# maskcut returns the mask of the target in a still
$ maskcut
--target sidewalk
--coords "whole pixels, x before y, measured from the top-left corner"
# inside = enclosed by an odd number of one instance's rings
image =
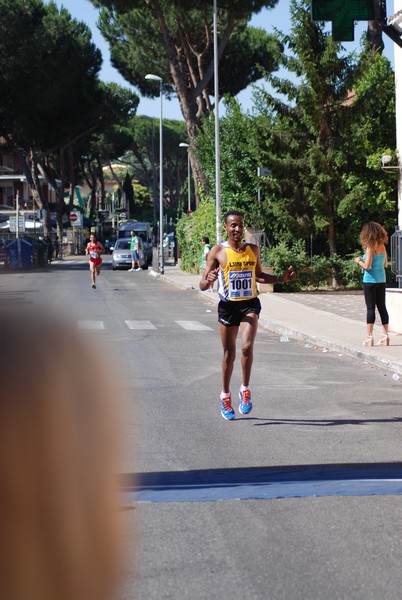
[[[352,295],[359,308],[361,302],[361,320],[348,318],[335,313],[341,311],[319,309],[301,302],[301,294],[289,294],[263,293],[259,296],[262,307],[259,325],[282,336],[301,341],[356,358],[402,375],[402,335],[390,334],[390,347],[384,347],[380,346],[368,347],[361,346],[366,334],[364,298],[360,295],[350,294],[329,293],[320,295],[320,299],[331,296],[331,305],[339,305],[350,302]],[[200,275],[192,275],[181,271],[179,267],[166,264],[164,268],[164,275],[159,275],[150,269],[150,273],[175,286],[187,290],[193,290],[208,302],[216,304],[220,301],[216,292],[201,292],[198,286],[200,279]],[[376,324],[374,330],[374,339],[379,340],[381,333],[381,326]],[[302,294],[307,299],[313,297],[317,305],[317,294]],[[323,308],[330,305],[325,302],[320,302]]]

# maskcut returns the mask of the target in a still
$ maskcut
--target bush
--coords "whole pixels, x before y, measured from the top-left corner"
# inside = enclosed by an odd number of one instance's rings
[[[349,255],[345,258],[338,255],[330,257],[316,255],[310,258],[306,251],[304,240],[298,239],[290,246],[284,241],[266,250],[263,266],[273,268],[274,275],[281,275],[288,266],[292,265],[297,273],[297,280],[284,285],[279,284],[278,288],[284,292],[292,292],[311,289],[330,288],[334,277],[339,286],[348,289],[362,289],[362,275],[361,270],[353,260],[354,255]],[[181,252],[181,267],[184,272],[199,273],[202,250],[202,236],[209,236],[211,246],[216,243],[215,203],[209,200],[203,200],[195,212],[189,215],[185,215],[177,222],[176,233]],[[387,280],[394,282],[394,276],[387,269]]]
[[[354,261],[354,255],[349,255],[343,259],[340,257],[336,256],[336,271],[338,284],[339,286],[351,289],[362,289],[362,271]]]
[[[332,270],[330,258],[323,256],[316,255],[312,257],[311,263],[310,276],[307,286],[312,287],[316,289],[330,285],[332,280]]]
[[[294,291],[332,287],[334,277],[339,287],[354,289],[361,289],[362,285],[362,278],[361,271],[353,260],[353,256],[351,255],[344,258],[337,255],[330,257],[315,255],[310,259],[306,252],[303,240],[298,240],[290,247],[283,241],[276,246],[268,250],[266,264],[274,268],[275,274],[280,275],[290,264],[294,267],[297,273],[297,280],[281,287],[281,291]]]
[[[281,275],[291,264],[297,273],[297,280],[289,283],[284,286],[280,286],[282,291],[298,291],[304,287],[308,280],[308,276],[307,269],[309,265],[309,258],[305,249],[305,244],[303,240],[296,240],[290,248],[285,242],[281,242],[274,247],[268,249],[266,256],[265,266],[272,267],[275,275]]]
[[[338,255],[333,255],[332,257],[314,256],[312,259],[310,285],[316,289],[323,287],[332,287],[333,278],[337,281],[337,286],[342,288],[357,289],[361,289],[361,272],[353,260],[353,256],[348,256],[344,259]]]
[[[181,269],[186,272],[199,273],[202,251],[202,237],[208,236],[210,241],[210,245],[214,245],[216,241],[215,204],[208,200],[203,200],[195,212],[188,215],[184,215],[178,222],[176,228],[176,234],[181,252]]]

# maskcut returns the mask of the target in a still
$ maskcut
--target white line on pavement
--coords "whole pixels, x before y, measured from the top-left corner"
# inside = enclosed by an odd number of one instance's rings
[[[208,326],[201,323],[202,322],[194,321],[175,321],[176,323],[186,330],[199,331],[213,331],[213,329]]]
[[[145,320],[141,321],[131,320],[126,320],[125,322],[129,329],[136,330],[154,330],[157,328],[149,321]]]
[[[92,330],[103,330],[105,329],[103,321],[95,321],[85,320],[83,321],[78,321],[78,327],[79,329]]]

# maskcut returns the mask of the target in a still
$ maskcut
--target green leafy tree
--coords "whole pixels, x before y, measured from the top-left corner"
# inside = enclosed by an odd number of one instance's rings
[[[387,225],[394,216],[395,194],[389,181],[380,169],[380,156],[395,138],[393,74],[388,61],[364,45],[360,56],[346,54],[324,31],[324,24],[311,22],[308,2],[302,0],[291,0],[292,27],[288,35],[281,38],[291,53],[283,58],[284,66],[298,78],[298,83],[269,76],[274,93],[260,91],[257,95],[258,115],[255,141],[259,148],[262,163],[270,168],[271,176],[263,180],[263,216],[270,225],[277,240],[314,236],[316,249],[334,255],[348,253],[354,248],[362,222],[372,219],[380,220]]]
[[[194,148],[197,133],[202,115],[209,114],[213,109],[213,60],[212,3],[207,3],[203,0],[97,0],[91,0],[96,7],[103,7],[100,13],[100,30],[110,46],[113,64],[129,82],[138,87],[143,95],[153,97],[159,95],[159,83],[144,80],[146,73],[154,73],[163,78],[163,90],[166,95],[177,94],[185,123],[190,144]],[[218,25],[219,29],[220,94],[230,93],[234,95],[261,77],[261,67],[270,72],[275,68],[282,48],[275,37],[259,29],[246,26],[252,15],[265,7],[273,7],[277,0],[231,0],[219,3]],[[192,170],[203,189],[207,191],[207,179],[194,151],[191,155]]]
[[[159,193],[159,119],[151,119],[140,116],[135,116],[129,121],[128,128],[131,138],[131,148],[121,158],[122,163],[129,166],[133,176],[152,190],[155,184],[155,199],[158,203]],[[186,156],[179,144],[186,139],[186,131],[185,124],[181,121],[165,119],[163,123],[163,169],[164,191],[164,211],[167,216],[176,219],[180,198],[180,192],[183,180],[187,177],[187,163]]]
[[[177,224],[176,233],[181,253],[181,268],[185,271],[196,273],[199,271],[202,251],[202,237],[208,236],[212,245],[216,243],[215,220],[215,207],[213,203],[207,200],[202,200],[197,210],[189,215],[183,215]]]
[[[62,153],[76,140],[97,127],[97,112],[92,110],[100,95],[97,76],[101,65],[101,55],[91,40],[91,31],[83,24],[73,19],[65,9],[58,10],[54,3],[45,4],[40,0],[0,0],[1,19],[0,24],[0,64],[0,133],[19,154],[34,198],[39,207],[45,210],[45,227],[50,223],[47,200],[42,191],[40,176],[48,178],[47,165],[58,161],[51,155]],[[61,199],[64,195],[62,189],[56,188]]]
[[[135,209],[138,216],[137,218],[139,221],[143,221],[151,223],[153,222],[153,214],[152,195],[149,189],[145,186],[139,183],[134,183],[134,187]]]
[[[123,184],[123,189],[125,196],[128,209],[128,219],[134,219],[136,215],[135,216],[134,195],[134,190],[131,178],[127,172]]]
[[[102,100],[97,109],[98,113],[98,126],[96,131],[86,138],[77,150],[77,154],[80,158],[81,169],[80,176],[85,178],[91,190],[89,206],[90,217],[93,217],[97,208],[104,209],[106,200],[103,172],[105,165],[109,168],[122,194],[124,193],[123,182],[114,171],[112,165],[117,159],[125,154],[132,144],[132,137],[129,126],[130,120],[135,114],[139,101],[138,96],[129,90],[113,83],[105,84],[101,82]],[[96,190],[100,187],[100,197],[98,198]]]
[[[260,91],[256,93],[256,104],[254,113],[244,115],[237,103],[229,102],[226,116],[221,120],[221,171],[222,213],[229,207],[244,210],[247,224],[262,228],[274,245],[280,242],[300,254],[295,245],[296,240],[313,241],[314,252],[329,255],[335,284],[340,271],[335,267],[340,258],[353,252],[358,242],[358,236],[362,223],[371,219],[379,220],[391,231],[395,222],[396,196],[395,176],[384,173],[380,167],[380,156],[391,151],[395,134],[394,80],[389,62],[363,42],[360,55],[348,55],[325,34],[323,24],[312,23],[306,2],[292,2],[292,30],[280,40],[292,53],[283,57],[283,63],[296,77],[296,82],[269,76],[274,92]],[[214,178],[214,139],[213,122],[208,122],[197,140],[197,150],[211,184]],[[257,166],[268,167],[271,175],[257,178]],[[256,202],[257,188],[261,186],[261,203]]]
[[[252,115],[243,113],[239,104],[236,100],[229,97],[225,101],[226,109],[226,115],[221,119],[220,128],[221,187],[221,198],[222,214],[231,209],[237,209],[245,212],[247,216],[247,225],[260,226],[260,207],[257,201],[257,167],[259,158],[255,142],[255,120]],[[214,119],[209,119],[204,125],[202,130],[197,139],[197,152],[206,174],[211,190],[211,198],[215,195]]]

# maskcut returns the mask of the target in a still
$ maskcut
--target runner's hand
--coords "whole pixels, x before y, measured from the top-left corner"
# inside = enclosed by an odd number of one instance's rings
[[[206,280],[210,283],[211,283],[215,282],[218,277],[219,269],[220,268],[218,268],[209,272],[206,278]]]
[[[292,281],[296,279],[296,273],[292,266],[289,266],[287,270],[283,273],[282,278],[283,276],[283,282],[285,282]]]

